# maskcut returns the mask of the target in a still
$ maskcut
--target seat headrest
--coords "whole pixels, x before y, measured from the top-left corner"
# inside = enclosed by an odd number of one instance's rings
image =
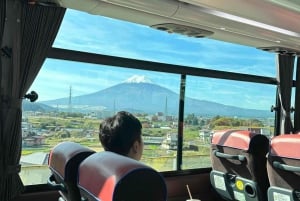
[[[77,176],[79,164],[87,157],[96,152],[92,150],[77,143],[71,142],[63,142],[58,144],[51,150],[49,158],[48,165],[50,169],[54,175],[56,179],[60,180],[60,182],[65,181],[72,181],[76,182],[77,180]]]
[[[261,134],[250,132],[252,131],[242,130],[223,130],[221,131],[216,131],[213,135],[211,140],[211,144],[213,145],[217,145],[234,148],[248,151],[255,147],[260,145],[264,146],[269,144],[269,141],[267,137]]]
[[[295,150],[299,150],[300,144],[300,134],[281,134],[283,135],[276,136],[271,139],[270,149],[269,154],[273,156],[277,156],[294,159],[300,159],[300,152]]]
[[[167,193],[165,181],[164,180],[160,173],[138,161],[132,159],[121,155],[106,151],[97,153],[89,157],[82,162],[79,168],[79,173],[78,186],[82,195],[90,200],[113,201],[162,201],[166,200]]]

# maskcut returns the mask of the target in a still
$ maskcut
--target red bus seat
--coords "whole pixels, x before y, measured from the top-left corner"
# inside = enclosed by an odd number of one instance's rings
[[[95,152],[79,144],[72,142],[62,142],[55,146],[50,153],[48,164],[52,174],[51,175],[48,180],[48,184],[52,187],[60,191],[61,196],[58,200],[73,201],[81,201],[81,198],[79,190],[77,186],[78,172],[79,164],[86,158]]]
[[[82,162],[79,168],[79,173],[78,186],[83,199],[90,201],[165,201],[166,199],[167,193],[165,181],[160,173],[138,161],[132,159],[109,151],[105,151],[103,152],[97,153],[89,157]]]
[[[225,130],[223,131],[219,131],[214,133],[211,140],[211,150],[212,170],[210,175],[211,183],[216,192],[223,198],[230,200],[259,201],[267,201],[267,190],[269,186],[266,165],[266,157],[269,147],[269,139],[263,135],[244,130]]]
[[[300,138],[300,134],[286,134],[278,136],[272,138],[270,146],[270,150],[268,155],[267,164],[268,175],[270,183],[270,187],[268,190],[268,200],[270,201],[283,200],[290,200],[288,201],[300,200]]]

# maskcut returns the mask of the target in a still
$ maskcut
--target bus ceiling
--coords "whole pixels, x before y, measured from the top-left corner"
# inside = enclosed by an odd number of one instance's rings
[[[288,1],[278,0],[232,0],[222,1],[200,0],[121,0],[29,0],[32,2],[43,4],[45,2],[72,9],[83,11],[91,14],[104,16],[123,20],[165,30],[171,33],[177,33],[199,38],[204,37],[250,46],[274,52],[287,52],[296,53],[300,51],[300,1],[292,0]],[[169,25],[172,24],[172,32],[169,27],[162,28],[162,25]],[[183,27],[190,28],[182,32],[173,30],[182,30]],[[194,34],[189,35],[186,32]],[[192,32],[196,30],[196,33]]]

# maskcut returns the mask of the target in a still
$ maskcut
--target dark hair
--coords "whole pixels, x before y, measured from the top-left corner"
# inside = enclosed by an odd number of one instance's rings
[[[106,151],[111,151],[123,155],[127,155],[135,140],[141,140],[141,132],[142,126],[139,120],[134,116],[130,113],[125,111],[120,111],[115,115],[111,117],[107,118],[100,124],[99,131],[99,139],[102,145]]]

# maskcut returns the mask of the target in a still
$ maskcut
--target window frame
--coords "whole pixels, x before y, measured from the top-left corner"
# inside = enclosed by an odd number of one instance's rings
[[[168,73],[177,74],[181,75],[180,92],[178,120],[178,143],[176,159],[176,171],[181,171],[182,162],[182,158],[183,132],[184,110],[185,89],[186,85],[185,86],[186,76],[188,75],[211,78],[223,79],[235,81],[251,82],[253,83],[266,84],[277,85],[277,81],[275,77],[270,77],[239,73],[199,68],[188,66],[177,65],[165,63],[150,61],[141,60],[119,57],[100,54],[78,51],[52,47],[48,53],[47,58],[62,60],[67,60],[94,64],[107,65],[113,67],[121,67],[135,69],[145,70]]]

